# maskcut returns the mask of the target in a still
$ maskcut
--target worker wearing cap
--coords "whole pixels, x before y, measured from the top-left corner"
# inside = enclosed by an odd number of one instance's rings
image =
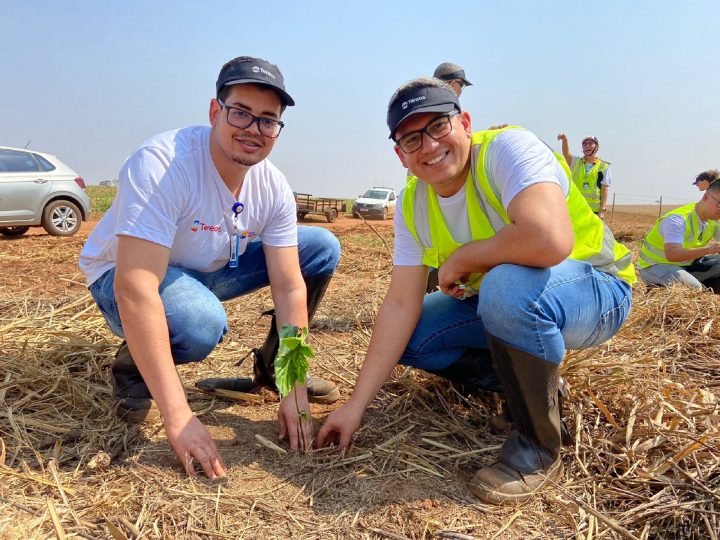
[[[446,62],[438,65],[433,73],[433,77],[447,82],[459,98],[464,88],[473,84],[466,78],[464,69],[454,63]]]
[[[602,160],[596,156],[599,146],[599,142],[596,136],[587,136],[581,142],[583,157],[573,156],[570,152],[567,137],[563,132],[556,137],[562,142],[562,152],[572,172],[572,179],[585,198],[594,213],[604,220],[605,216],[608,192],[611,181],[611,176],[609,168],[609,163]]]
[[[347,448],[367,408],[397,363],[433,370],[454,364],[468,348],[489,349],[516,426],[503,445],[497,462],[478,471],[469,487],[484,502],[520,501],[562,476],[558,369],[567,349],[580,349],[600,344],[615,334],[629,313],[634,272],[629,251],[615,240],[604,222],[592,213],[571,180],[567,165],[533,134],[517,126],[472,133],[470,114],[462,111],[456,94],[445,82],[425,77],[401,85],[388,105],[387,122],[397,157],[418,176],[404,187],[395,216],[394,266],[389,289],[378,312],[367,354],[349,401],[331,414],[317,436],[319,446],[335,443]],[[439,267],[440,291],[425,296],[426,268]]]
[[[235,389],[248,391],[260,384],[273,385],[272,366],[279,339],[276,329],[287,323],[300,327],[307,326],[338,264],[340,248],[337,239],[323,228],[297,227],[294,196],[283,174],[267,159],[285,125],[281,118],[286,106],[294,106],[278,67],[264,60],[243,55],[228,62],[221,68],[209,109],[209,126],[193,126],[157,135],[144,142],[127,160],[120,171],[118,191],[111,207],[91,233],[79,259],[91,293],[113,333],[124,338],[111,368],[117,412],[132,423],[162,417],[167,437],[188,474],[195,475],[194,463],[211,479],[225,474],[225,466],[211,435],[191,410],[174,365],[204,360],[229,331],[223,302],[270,285],[276,314],[264,344],[254,352],[256,380],[232,379]],[[289,440],[293,449],[310,443],[313,427],[308,412],[308,397],[328,402],[338,398],[338,390],[328,382],[317,380],[298,386],[279,405],[280,436]],[[204,388],[210,390],[226,381],[214,380]]]
[[[720,179],[720,170],[707,170],[698,174],[692,184],[697,187],[699,191],[706,191],[710,184]]]
[[[717,221],[720,217],[720,182],[709,183],[701,199],[668,212],[659,218],[644,240],[638,261],[640,278],[647,284],[665,286],[673,282],[679,282],[694,288],[712,287],[716,292],[720,292],[715,280],[720,274],[720,229]],[[703,181],[709,181],[706,174]],[[714,173],[718,171],[705,171]]]

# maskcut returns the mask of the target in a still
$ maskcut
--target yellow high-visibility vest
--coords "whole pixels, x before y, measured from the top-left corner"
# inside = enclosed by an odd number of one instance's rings
[[[604,175],[609,165],[598,158],[593,167],[586,173],[584,158],[577,158],[573,167],[572,174],[572,178],[573,182],[578,188],[593,212],[598,213],[601,209],[601,191],[598,182],[598,173],[602,172]]]
[[[639,268],[647,268],[656,264],[666,264],[678,266],[686,266],[691,264],[694,260],[676,262],[668,260],[665,256],[665,251],[664,247],[665,241],[660,232],[660,226],[663,220],[672,215],[681,215],[685,221],[685,229],[682,247],[687,250],[706,246],[714,237],[718,229],[718,222],[713,220],[708,221],[705,229],[701,230],[701,221],[695,209],[697,203],[693,202],[685,205],[666,213],[657,220],[643,242],[638,262]]]
[[[592,212],[577,187],[570,181],[569,193],[566,199],[574,233],[574,246],[569,258],[588,262],[598,270],[615,275],[631,285],[637,281],[629,250],[615,240],[607,225]],[[454,240],[445,222],[435,193],[431,186],[413,177],[408,180],[402,198],[403,217],[410,232],[423,250],[423,264],[438,269],[461,244]],[[509,126],[499,130],[480,131],[472,134],[471,143],[470,167],[465,186],[469,221],[473,240],[482,240],[494,236],[510,221],[504,208],[490,184],[485,171],[485,160],[488,147],[495,137],[509,129],[523,129],[516,126]],[[478,290],[483,274],[472,274],[467,284]],[[562,156],[553,152],[570,179],[570,170]],[[417,222],[414,217],[419,214],[429,216],[427,221]]]

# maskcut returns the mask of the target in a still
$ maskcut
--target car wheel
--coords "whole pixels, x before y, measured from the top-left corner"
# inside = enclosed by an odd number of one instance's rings
[[[386,206],[383,210],[383,214],[382,218],[383,220],[387,220],[388,218],[388,209]]]
[[[77,233],[80,228],[82,220],[81,213],[78,207],[72,202],[65,200],[57,200],[48,204],[43,211],[42,226],[50,235],[57,236],[69,236]]]
[[[13,238],[15,237],[19,237],[23,235],[29,230],[30,226],[14,226],[10,227],[0,227],[0,235],[7,237]]]

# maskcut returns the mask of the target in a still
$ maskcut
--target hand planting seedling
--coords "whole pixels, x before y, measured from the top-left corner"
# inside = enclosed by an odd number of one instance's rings
[[[308,359],[315,356],[313,349],[306,342],[309,332],[307,327],[298,328],[296,325],[284,324],[279,331],[280,340],[278,352],[275,361],[275,374],[276,384],[282,400],[294,389],[296,384],[305,384],[309,365]],[[297,398],[297,393],[294,393],[295,403],[299,419],[300,439],[303,451],[305,450],[305,438],[303,423],[308,417],[308,411],[300,410]]]

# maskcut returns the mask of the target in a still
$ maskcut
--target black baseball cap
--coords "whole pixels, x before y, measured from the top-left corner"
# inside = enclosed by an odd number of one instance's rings
[[[223,87],[241,84],[256,84],[269,87],[276,92],[285,106],[294,106],[295,102],[285,89],[283,77],[278,67],[262,59],[250,57],[239,57],[238,59],[232,60],[224,65],[219,74],[216,84],[217,95]]]
[[[464,69],[457,65],[449,62],[439,64],[434,72],[433,77],[446,81],[458,80],[462,80],[467,87],[473,85],[466,78]]]
[[[387,118],[387,124],[390,131],[389,139],[393,139],[397,129],[402,122],[413,114],[431,112],[451,112],[455,110],[462,112],[456,92],[444,86],[420,86],[408,88],[396,94],[388,109]]]

